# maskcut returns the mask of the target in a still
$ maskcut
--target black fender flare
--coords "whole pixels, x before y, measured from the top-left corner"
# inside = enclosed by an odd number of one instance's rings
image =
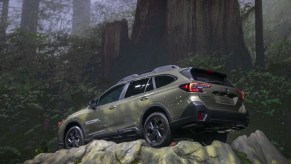
[[[156,112],[155,111],[155,109],[159,109],[156,111],[159,112],[165,113],[165,115],[167,118],[169,122],[170,123],[171,123],[171,119],[168,109],[161,103],[157,102],[150,105],[150,106],[143,111],[140,117],[140,129],[143,129],[143,124],[146,118],[149,114],[150,113]]]

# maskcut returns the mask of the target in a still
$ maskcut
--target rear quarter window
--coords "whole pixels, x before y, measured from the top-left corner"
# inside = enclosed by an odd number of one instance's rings
[[[155,77],[156,88],[159,88],[167,85],[175,81],[176,81],[177,78],[169,75],[159,75]]]

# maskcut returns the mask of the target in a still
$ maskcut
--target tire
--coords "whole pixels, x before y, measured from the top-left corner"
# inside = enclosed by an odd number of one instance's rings
[[[194,141],[198,141],[199,142],[203,145],[211,145],[214,140],[217,140],[221,142],[226,143],[227,139],[227,133],[210,132],[203,132],[199,134],[194,137]]]
[[[157,112],[156,113],[152,113],[152,114],[148,116],[144,124],[144,128],[143,133],[145,140],[153,147],[158,147],[167,146],[170,144],[172,135],[171,136],[171,131],[170,126],[168,120],[164,114]]]
[[[72,127],[66,132],[64,142],[64,146],[67,150],[68,149],[81,146],[84,145],[84,139],[82,130],[78,126],[74,126]]]

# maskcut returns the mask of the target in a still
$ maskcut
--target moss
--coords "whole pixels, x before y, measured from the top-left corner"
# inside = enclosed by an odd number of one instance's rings
[[[241,163],[242,164],[252,164],[252,162],[247,158],[247,154],[241,152],[237,152],[236,154],[239,159]]]

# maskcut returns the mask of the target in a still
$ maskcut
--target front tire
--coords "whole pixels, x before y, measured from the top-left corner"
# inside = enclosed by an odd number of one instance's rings
[[[146,120],[144,124],[144,132],[143,130],[145,140],[153,147],[157,147],[166,146],[170,144],[171,138],[172,137],[171,132],[170,126],[168,120],[164,114],[157,112],[156,113],[152,113]]]
[[[70,128],[66,133],[64,141],[65,143],[65,148],[68,149],[81,146],[84,144],[84,139],[82,130],[78,126],[74,126]]]

